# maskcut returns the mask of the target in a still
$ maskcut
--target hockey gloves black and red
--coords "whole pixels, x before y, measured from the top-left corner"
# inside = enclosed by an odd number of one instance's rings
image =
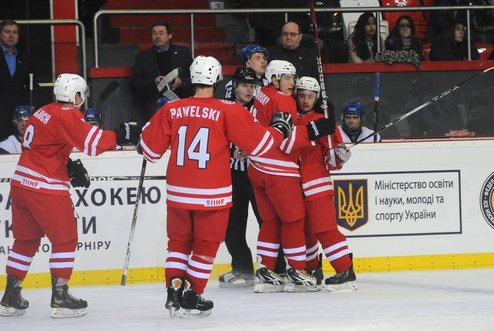
[[[116,134],[117,145],[136,145],[140,138],[141,129],[137,125],[136,123],[127,122],[123,122],[118,129],[114,130]]]
[[[293,121],[292,117],[289,113],[279,112],[275,112],[271,118],[270,127],[272,127],[282,133],[285,139],[289,137],[293,129]]]
[[[67,164],[67,170],[69,179],[71,183],[72,187],[83,187],[88,188],[90,185],[90,179],[87,171],[83,165],[80,159],[74,161],[69,158]]]
[[[335,132],[335,121],[334,115],[327,118],[322,118],[314,121],[310,121],[306,126],[308,134],[310,140],[315,140],[320,137],[330,135]]]

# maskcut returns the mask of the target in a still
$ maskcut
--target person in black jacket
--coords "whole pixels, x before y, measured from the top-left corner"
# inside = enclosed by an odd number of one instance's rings
[[[269,52],[269,61],[274,60],[284,60],[290,62],[295,66],[298,76],[309,76],[317,79],[319,76],[317,67],[316,54],[315,49],[307,47],[301,44],[303,34],[298,23],[290,21],[283,25],[281,35],[280,44],[267,49]]]
[[[403,15],[398,18],[395,25],[393,29],[385,41],[385,49],[393,51],[403,51],[414,50],[421,59],[422,57],[422,47],[420,39],[416,35],[415,25],[412,18],[408,15]]]
[[[431,44],[431,49],[429,57],[431,61],[457,61],[468,60],[468,42],[465,35],[466,27],[464,23],[460,21],[455,24],[451,27],[440,37],[434,40]],[[480,56],[477,49],[472,41],[470,41],[471,47],[471,60],[478,60]]]
[[[171,90],[181,98],[189,97],[193,94],[192,85],[190,81],[190,66],[192,63],[192,54],[190,49],[186,47],[175,45],[169,42],[173,36],[173,28],[169,23],[160,21],[153,24],[151,28],[153,47],[137,55],[135,59],[130,85],[136,103],[141,109],[143,117],[143,122],[141,126],[148,121],[154,112],[154,106],[160,95],[157,87],[163,78],[171,71],[176,68],[179,68],[179,74],[169,86]]]
[[[29,104],[29,73],[33,73],[30,61],[28,55],[16,48],[19,40],[19,26],[16,21],[9,19],[3,19],[0,24],[0,45],[2,52],[2,56],[0,56],[0,140],[7,138],[10,134],[15,134],[16,130],[12,125],[12,116],[17,105]]]

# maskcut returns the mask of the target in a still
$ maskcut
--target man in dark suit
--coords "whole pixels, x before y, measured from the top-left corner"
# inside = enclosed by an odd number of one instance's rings
[[[5,19],[0,22],[0,47],[2,51],[0,58],[0,141],[17,132],[12,125],[12,116],[17,105],[29,104],[29,73],[33,72],[29,59],[27,55],[18,50],[16,46],[19,40],[19,25],[13,20],[9,19]]]
[[[299,24],[292,21],[288,21],[283,26],[281,32],[280,44],[272,47],[268,48],[269,54],[269,61],[274,60],[284,60],[292,63],[295,67],[297,71],[297,77],[308,76],[318,79],[319,75],[317,68],[316,53],[315,49],[304,46],[301,42],[303,35]]]
[[[137,104],[142,112],[144,125],[154,113],[154,106],[160,95],[157,87],[163,78],[171,71],[176,68],[179,68],[179,74],[171,84],[170,89],[181,98],[188,97],[193,94],[192,87],[190,80],[190,66],[192,63],[192,54],[189,48],[171,44],[173,27],[168,23],[164,22],[157,22],[152,25],[152,39],[153,47],[141,53],[136,56],[132,74],[130,86]]]

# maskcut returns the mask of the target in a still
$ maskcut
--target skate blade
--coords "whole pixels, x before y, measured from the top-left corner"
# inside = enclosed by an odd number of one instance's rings
[[[180,310],[180,308],[176,309],[178,308],[170,307],[172,308],[167,308],[169,311],[170,317],[173,318],[177,316]]]
[[[259,284],[255,284],[254,291],[256,293],[272,293],[283,292],[285,286],[284,284],[280,285],[276,285],[265,283],[257,283]]]
[[[320,287],[316,285],[302,285],[290,284],[286,284],[284,288],[284,292],[288,292],[292,293],[299,292],[317,292],[321,290],[321,287]]]
[[[25,315],[26,309],[19,309],[12,307],[0,306],[0,316],[7,317],[13,317]]]
[[[205,311],[201,311],[197,309],[183,309],[183,308],[179,310],[178,315],[181,318],[200,318],[209,316],[212,312],[212,309],[207,310]]]
[[[220,282],[219,285],[220,288],[240,288],[253,287],[254,285],[254,281],[248,281],[242,280],[244,281],[230,282]]]
[[[352,292],[357,290],[358,288],[355,282],[352,281],[341,284],[334,284],[326,285],[326,290],[330,292]]]
[[[87,308],[76,309],[60,308],[53,308],[50,316],[56,319],[73,318],[85,316],[88,312]]]

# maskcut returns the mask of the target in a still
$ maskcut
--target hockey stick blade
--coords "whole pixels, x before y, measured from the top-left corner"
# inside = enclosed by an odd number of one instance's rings
[[[467,83],[494,69],[494,65],[493,67],[488,68],[481,72],[471,77],[456,85],[436,96],[432,98],[428,101],[406,113],[385,125],[385,126],[375,131],[367,136],[360,139],[353,144],[348,147],[349,149],[361,143],[369,138],[374,136],[391,126],[405,119],[424,108],[437,101],[456,90]]]

